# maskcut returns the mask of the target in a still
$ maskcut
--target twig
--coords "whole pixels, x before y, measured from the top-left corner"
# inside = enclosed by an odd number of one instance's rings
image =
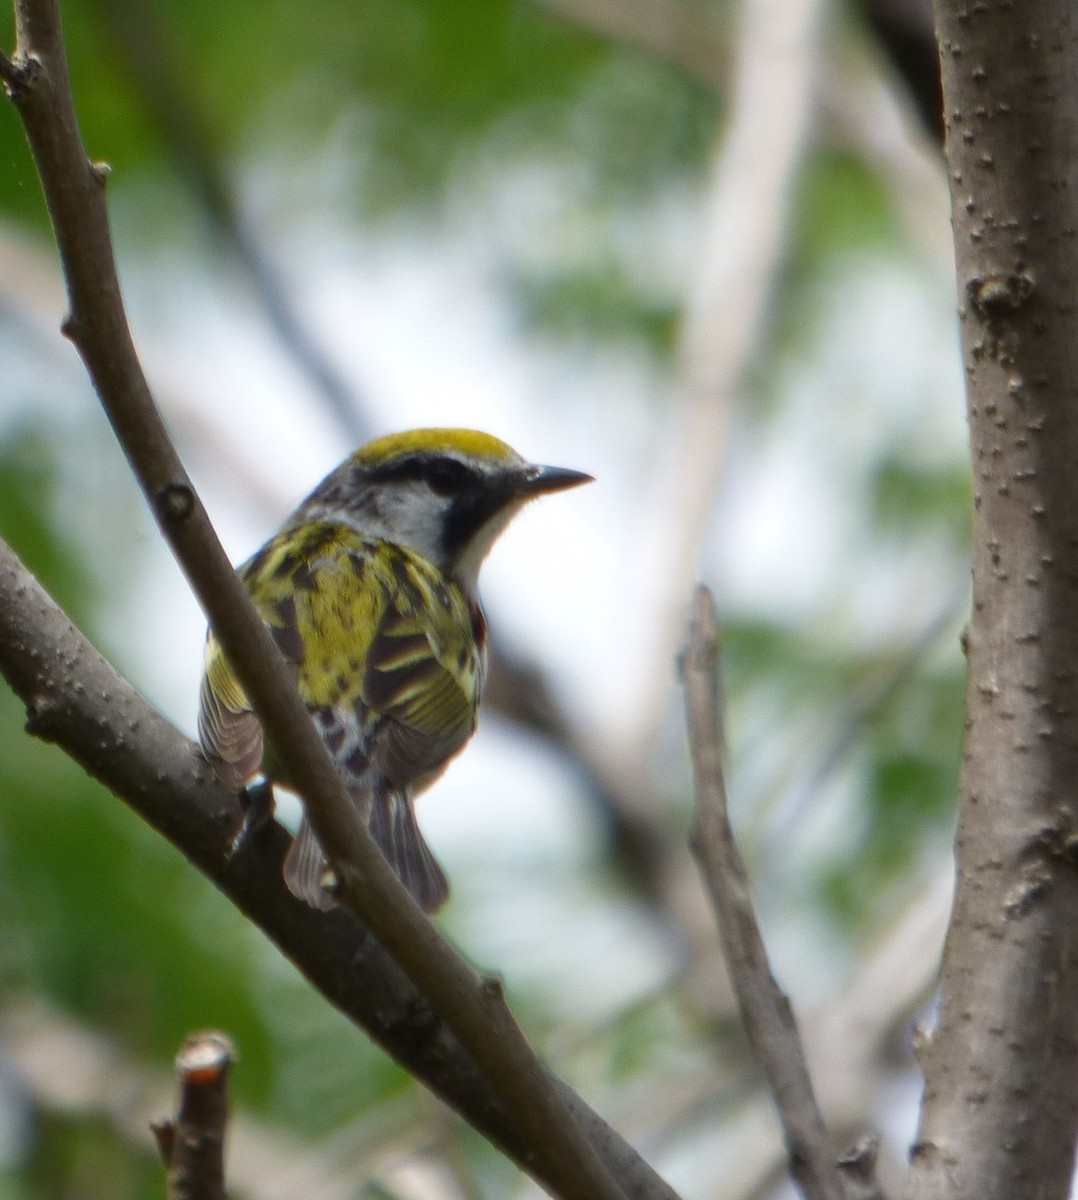
[[[911,1020],[930,998],[938,979],[938,964],[950,910],[952,879],[950,864],[941,862],[932,878],[860,964],[840,994],[824,998],[800,1017],[799,1026],[809,1062],[819,1065],[814,1076],[815,1090],[834,1130],[847,1132],[862,1128],[864,1114],[877,1108],[891,1082],[908,1074],[908,1063],[895,1050],[907,1042]],[[721,1168],[722,1200],[745,1200],[770,1194],[787,1163],[780,1141],[773,1137],[773,1103],[757,1089],[768,1085],[748,1063],[740,1042],[727,1035],[718,1047],[717,1065],[683,1073],[637,1099],[618,1121],[638,1141],[657,1148],[714,1112],[724,1112],[724,1133],[733,1149]],[[882,1179],[895,1187],[900,1167],[885,1153],[877,1167]]]
[[[106,1128],[142,1155],[149,1149],[155,1116],[175,1106],[175,1079],[149,1063],[130,1056],[111,1036],[57,1012],[44,999],[8,995],[0,1012],[0,1053],[36,1112],[47,1118],[54,1114]],[[228,1182],[236,1194],[266,1200],[356,1200],[358,1178],[370,1185],[396,1176],[402,1163],[417,1164],[430,1155],[432,1123],[437,1129],[439,1114],[415,1092],[379,1105],[377,1111],[356,1124],[343,1139],[332,1139],[329,1146],[299,1140],[291,1129],[259,1119],[234,1106],[228,1129]]]
[[[506,1106],[440,1017],[377,941],[343,908],[323,915],[295,900],[281,884],[281,865],[289,840],[281,827],[270,825],[249,852],[229,857],[228,847],[238,814],[238,799],[219,788],[196,747],[181,734],[102,658],[34,579],[10,549],[0,539],[0,671],[27,707],[28,732],[56,744],[173,844],[257,925],[333,1005],[366,1031],[371,1038],[541,1183],[553,1184],[544,1162],[538,1159]],[[676,1200],[675,1194],[651,1169],[579,1096],[559,1081],[561,1098],[635,1200]]]
[[[226,1200],[224,1155],[229,1113],[229,1084],[232,1064],[236,1061],[235,1047],[225,1035],[213,1031],[189,1036],[175,1060],[180,1089],[180,1098],[176,1117],[152,1123],[151,1128],[168,1172],[168,1200]]]
[[[773,977],[753,910],[747,876],[728,818],[720,739],[718,635],[713,599],[702,585],[695,595],[690,635],[682,666],[698,809],[695,847],[718,917],[721,938],[747,1036],[766,1074],[783,1127],[790,1160],[791,1171],[810,1200],[844,1200],[844,1193],[829,1138],[816,1101],[790,1003]]]
[[[230,565],[157,412],[131,340],[116,274],[104,194],[107,169],[89,163],[79,134],[69,82],[57,0],[15,0],[18,54],[41,65],[30,87],[14,96],[39,171],[64,268],[71,311],[64,328],[83,358],[104,407],[162,531],[193,588],[283,764],[304,800],[308,817],[341,882],[342,896],[417,984],[483,1070],[561,1195],[589,1200],[621,1200],[623,1192],[563,1104],[553,1081],[512,1018],[497,980],[482,977],[461,958],[420,911],[387,864],[350,805],[342,783],[295,689],[292,675]]]
[[[373,436],[358,394],[316,342],[250,224],[238,206],[189,82],[176,60],[163,20],[142,0],[96,0],[98,8],[147,111],[159,127],[181,171],[201,203],[216,232],[246,274],[266,318],[287,353],[353,444],[363,443]]]

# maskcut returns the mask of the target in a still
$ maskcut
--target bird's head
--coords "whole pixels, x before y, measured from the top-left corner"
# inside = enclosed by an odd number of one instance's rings
[[[295,520],[328,519],[344,521],[367,534],[403,544],[434,563],[472,595],[480,566],[499,534],[525,503],[533,498],[589,482],[592,477],[578,471],[531,464],[505,443],[490,435],[466,429],[418,429],[380,438],[360,448],[319,486],[297,512]]]

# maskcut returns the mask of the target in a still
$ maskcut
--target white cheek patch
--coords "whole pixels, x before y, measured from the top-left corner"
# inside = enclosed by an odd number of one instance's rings
[[[360,532],[405,546],[431,561],[441,565],[442,547],[442,534],[445,518],[446,502],[444,498],[434,495],[424,482],[416,481],[403,486],[399,485],[386,489],[379,497],[377,505],[368,506],[359,525]]]

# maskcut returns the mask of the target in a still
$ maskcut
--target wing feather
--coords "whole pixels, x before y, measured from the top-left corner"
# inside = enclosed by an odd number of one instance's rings
[[[221,784],[229,790],[237,791],[260,770],[264,754],[263,737],[260,723],[252,711],[240,686],[214,641],[207,648],[207,667],[201,684],[198,720],[198,731],[200,743]]]
[[[411,799],[465,743],[474,729],[484,664],[476,633],[482,619],[474,605],[427,561],[401,547],[367,537],[345,526],[320,523],[285,530],[239,570],[240,574],[283,654],[296,666],[298,687],[324,740],[338,762],[354,802],[402,879],[426,907],[444,900],[447,884],[416,826]],[[199,733],[204,750],[227,786],[239,788],[262,767],[272,778],[283,778],[246,696],[211,635],[200,700]],[[324,896],[319,884],[325,860],[305,823],[286,870],[289,886],[305,899]]]

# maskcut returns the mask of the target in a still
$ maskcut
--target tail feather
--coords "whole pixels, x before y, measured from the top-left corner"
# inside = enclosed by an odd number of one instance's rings
[[[406,792],[380,790],[374,797],[368,822],[370,833],[402,883],[425,912],[435,912],[445,903],[449,893],[448,880],[422,835],[415,816],[412,797]]]
[[[407,793],[380,790],[373,798],[367,824],[372,837],[400,880],[419,905],[428,913],[434,912],[444,904],[449,894],[448,880],[422,835],[415,817],[412,799]],[[322,884],[328,864],[315,835],[305,818],[299,832],[285,859],[284,879],[293,895],[315,908],[325,912],[337,903]]]

